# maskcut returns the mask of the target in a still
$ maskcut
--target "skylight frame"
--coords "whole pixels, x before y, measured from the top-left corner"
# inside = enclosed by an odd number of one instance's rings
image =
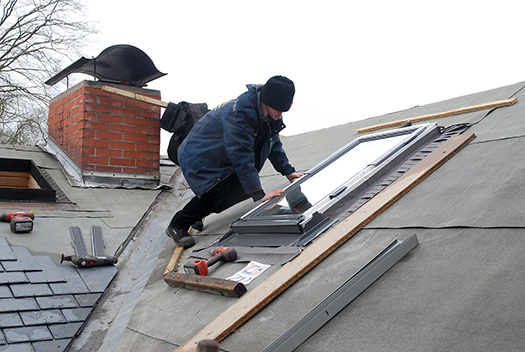
[[[37,185],[37,187],[9,187],[0,185],[0,201],[40,202],[56,202],[56,191],[48,182],[39,168],[32,159],[15,159],[2,157],[0,160],[0,171],[6,172],[6,178],[9,173],[18,174],[25,174],[30,175],[33,184]]]
[[[340,208],[340,203],[352,202],[362,194],[374,184],[386,176],[420,149],[430,143],[440,135],[440,129],[435,122],[376,133],[356,138],[311,169],[301,178],[286,187],[283,196],[289,195],[309,182],[315,182],[315,177],[339,161],[347,154],[357,150],[360,145],[366,147],[366,143],[397,138],[397,141],[378,154],[363,162],[367,166],[348,176],[345,181],[333,187],[309,208],[300,213],[286,214],[268,214],[267,209],[272,209],[283,197],[274,198],[258,206],[235,221],[230,226],[232,230],[230,234],[224,238],[239,235],[252,235],[246,238],[261,238],[268,234],[277,234],[288,239],[296,237],[295,244],[304,243],[316,236],[313,232],[321,232],[332,224],[337,214],[335,209]],[[348,165],[348,160],[343,165]]]

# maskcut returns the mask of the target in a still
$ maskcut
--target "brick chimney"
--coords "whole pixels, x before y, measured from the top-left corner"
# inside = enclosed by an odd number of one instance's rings
[[[49,108],[48,133],[48,150],[57,156],[68,173],[82,186],[93,186],[154,187],[160,183],[160,108],[150,104],[102,91],[102,86],[111,84],[92,81],[83,81],[53,99]],[[120,88],[160,100],[160,91],[117,85],[112,85]]]

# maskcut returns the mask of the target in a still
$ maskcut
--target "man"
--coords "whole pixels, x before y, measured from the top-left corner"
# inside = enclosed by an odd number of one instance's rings
[[[295,179],[301,177],[290,164],[279,137],[279,133],[285,126],[282,121],[282,113],[288,111],[292,105],[295,89],[293,82],[284,76],[274,76],[263,85],[247,85],[248,90],[237,98],[221,105],[208,113],[196,124],[180,146],[178,152],[178,159],[185,178],[196,196],[181,210],[174,215],[166,231],[167,235],[173,238],[176,244],[185,248],[193,246],[195,242],[188,232],[189,227],[212,213],[218,213],[250,197],[255,201],[265,201],[282,194],[283,190],[274,190],[268,193],[264,192],[258,175],[267,159],[272,163],[273,167],[291,182]]]

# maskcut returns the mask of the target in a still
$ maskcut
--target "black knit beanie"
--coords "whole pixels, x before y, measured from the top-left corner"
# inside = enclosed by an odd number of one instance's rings
[[[283,76],[275,76],[271,77],[263,87],[261,92],[261,96],[262,102],[276,110],[281,112],[285,112],[289,110],[292,104],[295,91],[294,83],[289,79]]]

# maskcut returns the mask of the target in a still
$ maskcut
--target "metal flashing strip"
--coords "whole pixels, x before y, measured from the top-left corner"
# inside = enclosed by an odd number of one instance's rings
[[[83,257],[88,256],[87,248],[86,247],[83,236],[79,227],[77,226],[72,226],[68,229],[70,230],[71,242],[74,249],[75,253],[76,256]]]
[[[82,171],[78,166],[65,152],[57,143],[50,138],[48,138],[47,144],[42,148],[47,152],[55,156],[58,161],[63,168],[70,182],[78,183],[82,182]]]
[[[93,256],[96,257],[105,257],[105,246],[104,241],[102,235],[102,230],[100,226],[92,225],[91,230],[91,236],[92,244]]]
[[[125,188],[132,189],[136,188],[143,189],[158,189],[160,180],[160,174],[146,175],[141,174],[83,171],[56,142],[49,138],[47,143],[43,149],[47,152],[55,156],[64,171],[68,181],[72,187],[93,188]]]
[[[402,241],[396,240],[360,270],[325,299],[316,307],[267,347],[262,351],[267,352],[281,351],[286,352],[295,350],[298,347],[342,310],[377,280],[401,259],[419,244],[416,234]]]

